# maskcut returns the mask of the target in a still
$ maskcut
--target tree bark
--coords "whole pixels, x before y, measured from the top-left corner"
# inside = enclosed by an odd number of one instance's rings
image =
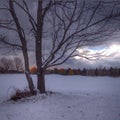
[[[43,30],[43,18],[44,20],[42,13],[42,2],[44,1],[38,1],[38,5],[37,16],[37,25],[36,40],[36,57],[37,71],[37,87],[40,92],[41,93],[45,93],[45,84],[44,75],[44,71],[42,67],[42,36],[43,32],[42,34]]]
[[[36,94],[35,90],[34,89],[34,85],[32,81],[32,79],[29,72],[25,72],[25,73],[27,80],[30,91],[32,94]]]
[[[37,75],[37,80],[38,78],[37,85],[38,90],[39,88],[40,93],[45,93],[46,92],[45,87],[45,81],[43,68],[41,68],[40,71],[41,71],[40,74]]]
[[[19,36],[21,43],[22,47],[22,51],[24,59],[25,71],[25,73],[27,80],[30,91],[32,94],[35,94],[34,86],[31,76],[30,78],[29,65],[29,59],[28,55],[27,44],[25,36],[24,31],[21,26],[18,18],[15,11],[13,1],[11,0],[9,0],[9,4],[10,10],[11,15],[15,23],[17,30],[17,32]]]
[[[30,92],[33,94],[35,94],[34,85],[32,79],[31,75],[30,77],[29,65],[29,61],[27,51],[25,51],[23,50],[24,61],[25,63],[24,62],[25,66],[25,73],[28,84]]]

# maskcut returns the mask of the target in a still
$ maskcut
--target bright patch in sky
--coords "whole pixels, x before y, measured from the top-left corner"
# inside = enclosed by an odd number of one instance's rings
[[[108,50],[109,50],[108,53],[120,53],[120,45],[119,45],[114,44],[110,46]]]
[[[75,55],[75,59],[80,59],[82,57],[76,56]]]
[[[93,60],[105,59],[114,58],[112,59],[117,58],[119,58],[120,56],[120,44],[113,44],[109,46],[102,46],[90,47],[79,49],[77,49],[77,54],[79,55],[74,58],[76,59],[84,58],[88,59]]]

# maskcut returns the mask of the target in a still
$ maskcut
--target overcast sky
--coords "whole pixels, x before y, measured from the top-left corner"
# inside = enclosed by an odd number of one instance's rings
[[[74,58],[69,60],[63,65],[62,66],[63,68],[65,64],[66,67],[71,67],[82,68],[86,67],[90,68],[101,67],[109,67],[113,66],[116,67],[120,67],[120,32],[116,32],[118,33],[110,38],[109,37],[109,41],[104,43],[104,44],[94,47],[84,47],[77,50],[76,51],[80,54],[84,55],[84,57],[88,57],[88,59],[83,58],[79,57]],[[26,19],[26,17],[19,8],[18,10],[17,8],[17,13],[19,13],[19,18],[23,26],[28,29],[29,28],[29,24],[25,24],[28,22],[24,20]],[[11,57],[11,53],[13,56],[17,56],[14,53],[10,52],[10,49],[6,50],[5,46],[0,45],[0,56],[5,55],[10,55]],[[31,0],[27,0],[28,3],[31,8],[32,9],[30,9],[33,16],[36,17],[35,12],[37,5],[36,3]],[[16,42],[18,37],[18,36],[12,32],[11,31],[7,31],[7,33],[11,39],[16,39]],[[30,59],[31,65],[34,65],[35,61],[36,60],[32,59],[34,55],[34,54],[30,51],[30,55],[31,61]],[[5,14],[1,14],[0,17],[1,19],[4,15],[4,17],[9,17],[7,13]],[[117,21],[112,22],[111,24],[116,26],[116,25],[118,21]],[[34,39],[30,36],[27,37],[30,39],[31,39],[30,47],[32,44],[32,39]],[[0,32],[2,33],[5,31],[2,29],[0,29]],[[18,55],[22,56],[21,55],[20,51],[17,55]],[[48,44],[47,46],[49,47]],[[92,56],[93,58],[90,57]],[[91,60],[88,60],[89,59]]]

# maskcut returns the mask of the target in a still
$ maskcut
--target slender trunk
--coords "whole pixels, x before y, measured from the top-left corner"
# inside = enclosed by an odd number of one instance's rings
[[[31,75],[30,77],[29,64],[29,62],[27,50],[26,48],[26,52],[24,48],[23,53],[24,60],[25,68],[25,73],[27,81],[29,88],[29,89],[32,94],[35,94],[34,85],[32,79]]]
[[[36,40],[36,57],[37,71],[37,88],[39,89],[40,93],[45,93],[45,84],[44,75],[44,71],[42,67],[42,37],[43,27],[43,23],[42,8],[42,0],[40,0],[39,2],[38,0],[38,4],[37,17],[37,25]]]
[[[35,93],[34,89],[34,85],[31,76],[30,78],[29,66],[29,62],[28,53],[26,39],[24,32],[25,33],[23,29],[22,29],[18,18],[15,11],[13,1],[11,0],[9,0],[9,4],[10,10],[11,15],[15,23],[17,30],[17,32],[19,36],[22,46],[22,51],[24,59],[25,68],[25,72],[28,84],[30,91],[30,92],[34,94]]]
[[[30,91],[32,94],[36,94],[35,90],[34,89],[34,85],[32,81],[32,79],[29,72],[25,72],[26,77]]]

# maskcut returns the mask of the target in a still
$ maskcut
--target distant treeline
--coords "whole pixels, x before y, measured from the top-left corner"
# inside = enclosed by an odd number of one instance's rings
[[[24,69],[22,60],[20,59],[22,58],[16,57],[12,58],[2,57],[0,60],[0,73],[23,73]]]
[[[111,76],[115,77],[120,76],[120,68],[116,68],[110,67],[109,69],[104,67],[104,68],[89,69],[83,68],[85,69],[70,69],[72,68],[65,69],[60,69],[56,68],[52,69],[49,69],[45,71],[45,74],[54,74],[69,75],[77,75],[92,76]],[[24,68],[22,60],[18,57],[16,57],[11,59],[6,57],[2,57],[0,60],[0,73],[22,73],[24,72]],[[30,70],[31,73],[35,74],[37,73],[37,69],[34,65],[34,67],[31,67]]]
[[[65,69],[61,69],[55,68],[52,70],[50,69],[45,71],[46,74],[54,74],[69,75],[76,75],[91,76],[111,76],[116,77],[120,76],[120,68],[115,68],[111,67],[108,69],[104,67],[103,69],[99,68],[101,69],[95,68],[97,69],[85,69],[87,68],[81,69],[70,69],[72,68]],[[31,73],[37,73],[37,69],[38,68],[34,67],[30,69]]]

